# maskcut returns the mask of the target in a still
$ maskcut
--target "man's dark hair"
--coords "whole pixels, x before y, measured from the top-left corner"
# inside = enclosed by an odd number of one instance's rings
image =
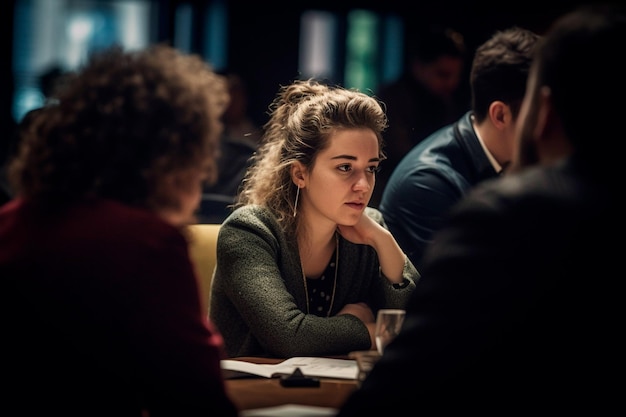
[[[535,32],[515,26],[504,30],[495,32],[488,40],[478,47],[473,58],[470,76],[470,84],[472,99],[472,110],[477,121],[481,122],[487,115],[490,103],[497,100],[501,101],[510,106],[513,116],[517,118],[525,92],[528,75],[531,66],[532,58],[539,36]]]

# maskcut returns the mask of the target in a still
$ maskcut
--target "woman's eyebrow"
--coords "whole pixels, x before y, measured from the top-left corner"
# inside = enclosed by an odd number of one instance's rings
[[[331,160],[338,159],[344,159],[353,160],[357,160],[357,157],[350,155],[349,155],[341,154],[343,155],[339,155],[332,157],[331,156]],[[367,162],[377,162],[381,161],[381,158],[379,157],[374,157],[376,158],[372,158]]]

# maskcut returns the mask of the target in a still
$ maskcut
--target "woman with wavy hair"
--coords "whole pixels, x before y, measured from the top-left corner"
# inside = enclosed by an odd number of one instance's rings
[[[213,280],[209,314],[222,333],[228,356],[258,355],[281,357],[345,354],[351,351],[374,349],[375,314],[381,308],[402,308],[420,276],[386,228],[380,212],[367,206],[373,190],[376,172],[384,156],[382,152],[382,133],[387,125],[387,118],[379,101],[361,92],[324,84],[314,80],[299,80],[281,88],[270,106],[271,116],[264,128],[262,143],[244,180],[235,209],[222,225],[217,244],[217,264]]]

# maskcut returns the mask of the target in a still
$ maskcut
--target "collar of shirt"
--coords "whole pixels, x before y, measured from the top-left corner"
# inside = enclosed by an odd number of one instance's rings
[[[478,139],[480,144],[488,159],[496,172],[496,173],[500,174],[502,171],[502,167],[496,160],[492,154],[487,148],[484,142],[479,133],[476,129],[473,123],[472,124],[472,130],[473,128],[475,134]],[[472,122],[473,122],[473,117],[472,115]]]

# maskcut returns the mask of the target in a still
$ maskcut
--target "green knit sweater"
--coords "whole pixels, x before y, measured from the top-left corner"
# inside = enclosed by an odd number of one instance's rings
[[[217,245],[217,264],[212,283],[209,313],[211,319],[223,336],[228,357],[247,356],[259,356],[278,357],[340,355],[353,351],[369,349],[371,341],[367,328],[359,319],[350,314],[335,316],[345,304],[365,301],[375,313],[381,308],[403,308],[421,275],[406,257],[403,276],[411,282],[404,288],[396,290],[380,272],[379,263],[375,250],[371,246],[354,244],[340,237],[339,242],[339,256],[335,297],[330,317],[321,317],[306,313],[306,297],[297,243],[285,236],[270,209],[252,205],[238,208],[223,223],[219,233]],[[381,212],[368,207],[365,213],[384,226]]]

